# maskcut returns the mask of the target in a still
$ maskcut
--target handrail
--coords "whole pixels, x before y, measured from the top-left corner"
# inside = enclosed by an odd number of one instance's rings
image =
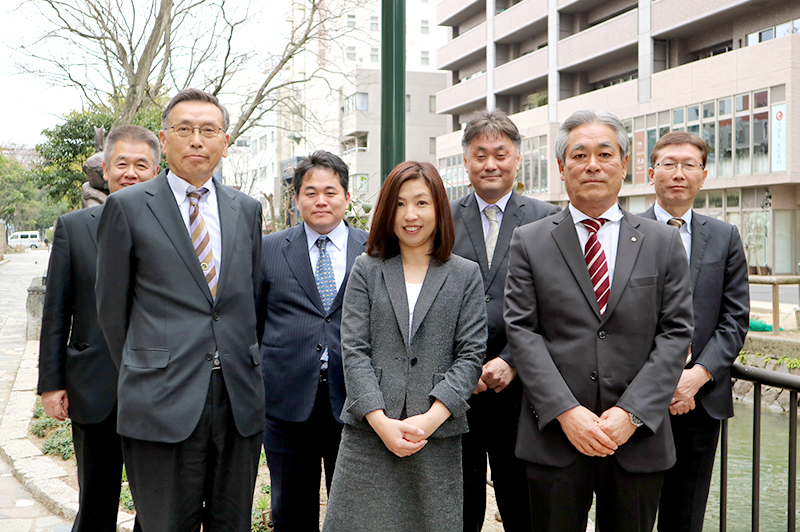
[[[761,385],[790,390],[789,416],[788,485],[788,532],[796,532],[796,490],[797,468],[797,424],[798,392],[800,392],[800,376],[747,366],[735,362],[731,369],[731,377],[754,383],[753,453],[752,484],[752,500],[751,531],[759,532],[760,466],[761,422]],[[720,504],[720,532],[727,532],[727,481],[728,443],[728,420],[723,420],[721,425]]]

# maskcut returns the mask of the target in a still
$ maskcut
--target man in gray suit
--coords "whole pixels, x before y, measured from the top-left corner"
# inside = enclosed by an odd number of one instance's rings
[[[517,532],[530,531],[530,513],[524,463],[514,455],[522,394],[522,388],[509,353],[503,317],[503,295],[508,263],[508,252],[512,234],[515,228],[560,211],[558,207],[538,200],[522,196],[512,191],[521,160],[521,137],[516,126],[501,109],[477,113],[466,126],[462,142],[464,164],[474,191],[468,195],[450,202],[457,233],[453,253],[478,263],[482,273],[489,331],[481,379],[470,400],[467,414],[470,430],[463,436],[464,506],[464,531],[480,532],[484,521],[486,493],[487,454],[491,467],[491,473],[498,506],[505,529]]]
[[[262,372],[266,391],[264,447],[270,473],[272,518],[276,532],[318,530],[321,460],[324,464],[326,484],[330,490],[342,429],[340,417],[345,398],[340,339],[342,303],[349,273],[357,257],[363,252],[368,233],[349,226],[343,219],[350,200],[347,165],[340,157],[325,151],[317,151],[300,161],[295,170],[293,181],[297,205],[303,220],[302,224],[264,237],[259,311],[259,338],[261,342]]]
[[[657,201],[641,216],[677,227],[689,260],[695,324],[693,340],[670,409],[670,417],[677,453],[677,463],[665,473],[659,508],[658,529],[664,532],[702,532],[721,420],[733,416],[730,368],[741,350],[749,326],[749,285],[744,250],[737,228],[731,224],[693,212],[692,205],[706,178],[707,147],[701,137],[680,131],[675,131],[662,136],[651,153],[650,184],[654,185]]]
[[[264,421],[264,394],[256,332],[256,310],[262,222],[260,203],[212,178],[212,172],[227,153],[229,114],[215,97],[196,89],[185,89],[172,98],[164,109],[159,137],[170,168],[149,182],[110,195],[105,205],[98,234],[98,270],[96,288],[99,318],[112,358],[119,369],[118,421],[127,473],[141,525],[145,532],[167,532],[197,530],[249,531],[252,500]]]
[[[653,529],[663,474],[676,460],[670,424],[666,420],[669,405],[683,367],[693,328],[688,263],[678,233],[665,225],[636,217],[620,209],[616,200],[626,173],[629,149],[627,134],[620,120],[609,113],[580,110],[568,117],[559,128],[555,146],[559,169],[570,201],[568,210],[517,229],[512,239],[505,295],[505,317],[512,358],[525,389],[516,452],[526,463],[534,531],[584,532],[593,492],[597,496],[596,519],[600,530],[649,532]]]
[[[95,293],[97,250],[96,238],[103,205],[64,214],[56,223],[48,271],[40,341],[38,389],[46,415],[60,421],[71,418],[74,447],[78,467],[79,509],[72,531],[111,532],[116,530],[122,467],[121,444],[116,428],[117,369],[109,355],[108,348],[98,321]],[[158,140],[152,132],[140,126],[124,125],[113,128],[106,139],[102,165],[104,178],[108,183],[110,193],[153,178],[157,172],[161,153]]]

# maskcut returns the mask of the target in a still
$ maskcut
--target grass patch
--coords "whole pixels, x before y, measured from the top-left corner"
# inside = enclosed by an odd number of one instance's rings
[[[126,471],[123,465],[122,476],[122,482],[120,494],[120,508],[124,511],[130,512],[134,512],[135,508],[127,477]]]
[[[39,438],[46,438],[42,449],[44,453],[59,456],[64,460],[69,460],[74,454],[74,450],[72,438],[71,423],[70,419],[60,422],[46,415],[43,409],[40,397],[37,397],[33,413],[33,419],[29,427],[29,432]]]

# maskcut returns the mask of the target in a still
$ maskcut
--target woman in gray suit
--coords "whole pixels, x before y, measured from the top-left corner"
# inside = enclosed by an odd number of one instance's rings
[[[392,171],[382,187],[365,253],[357,259],[350,275],[344,299],[341,338],[347,396],[340,419],[345,423],[323,530],[327,532],[422,531],[462,531],[462,504],[461,435],[467,431],[466,404],[480,377],[487,333],[482,281],[477,264],[451,254],[455,235],[453,220],[442,179],[430,163],[404,162]]]

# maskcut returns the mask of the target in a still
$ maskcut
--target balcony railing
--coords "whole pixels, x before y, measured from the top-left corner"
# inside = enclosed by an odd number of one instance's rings
[[[754,382],[753,454],[752,463],[752,503],[751,526],[752,532],[758,532],[760,517],[759,505],[760,499],[761,411],[761,399],[762,385],[790,391],[789,412],[788,484],[788,532],[796,532],[796,490],[797,468],[797,424],[798,392],[800,392],[800,376],[746,366],[736,363],[730,371],[733,378]],[[720,532],[727,532],[728,430],[728,421],[723,419],[721,430],[720,467]]]

